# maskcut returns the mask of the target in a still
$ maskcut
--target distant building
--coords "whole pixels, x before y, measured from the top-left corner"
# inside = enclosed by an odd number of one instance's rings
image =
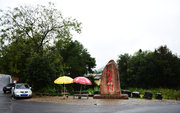
[[[102,74],[98,74],[94,76],[94,82],[99,86],[101,82],[101,78]]]
[[[95,83],[99,86],[101,82],[101,78],[102,74],[100,73],[101,74],[92,73],[94,74],[89,74],[84,76],[88,78],[92,76],[93,76],[94,80]]]

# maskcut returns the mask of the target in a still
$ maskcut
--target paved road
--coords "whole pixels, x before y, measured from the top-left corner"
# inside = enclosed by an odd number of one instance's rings
[[[32,102],[24,101],[20,99],[16,100],[12,99],[11,98],[9,94],[3,94],[1,91],[0,96],[0,113],[180,113],[180,105],[135,105],[111,106],[95,106],[97,105],[89,106],[76,105],[60,104],[50,103]]]
[[[4,92],[0,91],[0,113],[7,113],[5,112],[10,113],[12,105],[12,99],[11,99],[9,94],[6,94],[6,95],[2,93]]]

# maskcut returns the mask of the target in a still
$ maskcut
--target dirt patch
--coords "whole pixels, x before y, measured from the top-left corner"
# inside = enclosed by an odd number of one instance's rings
[[[24,99],[24,101],[30,101],[43,102],[47,102],[58,103],[67,104],[84,105],[132,105],[149,104],[180,104],[180,101],[172,100],[159,100],[151,99],[153,100],[139,99],[133,99],[131,98],[126,100],[120,99],[94,99],[91,97],[90,96],[88,100],[86,97],[83,97],[80,99],[77,98],[73,99],[73,96],[69,96],[68,98],[64,99],[63,97],[59,96],[47,96],[37,97],[37,96],[30,99]]]

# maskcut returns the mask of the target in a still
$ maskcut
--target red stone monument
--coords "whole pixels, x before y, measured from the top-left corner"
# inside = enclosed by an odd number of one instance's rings
[[[119,77],[119,73],[117,64],[113,61],[115,60],[110,60],[106,66],[105,67],[102,73],[101,79],[100,90],[100,95],[94,95],[94,99],[128,99],[128,95],[126,94],[121,94],[120,84]]]

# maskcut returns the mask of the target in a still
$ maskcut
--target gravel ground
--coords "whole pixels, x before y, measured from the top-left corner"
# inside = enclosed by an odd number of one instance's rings
[[[24,99],[24,101],[28,101],[45,102],[49,102],[58,103],[67,104],[84,105],[131,105],[148,104],[180,104],[180,101],[172,100],[159,100],[151,99],[153,100],[139,99],[134,99],[130,98],[126,100],[120,99],[94,99],[91,97],[90,96],[88,100],[86,97],[82,97],[81,99],[75,98],[74,100],[72,96],[67,97],[69,98],[64,99],[63,97],[55,96],[43,96],[41,97],[34,97],[30,99]]]

